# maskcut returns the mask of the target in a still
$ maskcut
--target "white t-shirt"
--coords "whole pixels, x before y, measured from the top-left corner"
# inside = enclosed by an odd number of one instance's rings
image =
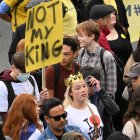
[[[11,84],[13,88],[15,95],[20,95],[18,94],[24,93],[33,94],[34,88],[30,82],[29,81],[29,80],[26,81],[17,83],[13,82],[11,82]],[[6,86],[4,82],[2,81],[0,81],[0,112],[7,112],[8,110],[8,91]],[[35,85],[35,96],[38,102],[40,99],[40,97],[38,87],[36,82],[33,76],[31,77],[33,78]]]
[[[67,118],[68,124],[69,125],[71,125],[79,127],[84,135],[89,139],[91,139],[92,135],[93,137],[94,126],[92,122],[93,122],[92,115],[88,107],[82,110],[77,109],[69,105],[66,109],[66,110],[68,114]],[[102,140],[103,132],[103,124],[97,109],[96,106],[90,103],[88,103],[90,107],[93,111],[94,115],[95,114],[97,122],[98,122],[98,127],[100,131],[100,135],[98,139],[98,140]]]

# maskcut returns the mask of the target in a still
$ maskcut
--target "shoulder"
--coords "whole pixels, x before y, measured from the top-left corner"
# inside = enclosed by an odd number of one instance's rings
[[[83,55],[81,54],[86,50],[83,48],[81,48],[79,52],[79,55]]]
[[[103,55],[104,59],[113,59],[114,61],[114,55],[113,57],[112,53],[107,50],[106,49]]]
[[[88,105],[94,110],[97,110],[97,107],[93,104],[89,102],[88,101]]]
[[[127,121],[123,128],[122,132],[123,130],[123,133],[129,132],[127,131],[131,132],[133,128],[133,124],[131,120],[130,120],[128,121]]]
[[[55,70],[54,65],[50,65],[52,66],[48,66],[45,70],[47,75],[47,73],[54,73],[54,68]]]
[[[10,1],[8,0],[4,0],[5,3],[10,7],[14,7],[15,5],[18,1],[19,0],[14,0]]]
[[[5,92],[8,92],[7,88],[4,82],[0,80],[0,92],[5,94]]]
[[[78,132],[81,132],[80,128],[76,126],[67,125],[66,124],[65,129],[66,132],[74,130]]]

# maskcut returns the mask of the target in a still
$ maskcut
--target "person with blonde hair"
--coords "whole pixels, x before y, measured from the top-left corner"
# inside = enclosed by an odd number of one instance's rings
[[[66,112],[67,110],[68,115],[67,117],[68,125],[74,125],[80,128],[82,132],[87,138],[87,140],[92,140],[93,138],[97,138],[97,140],[102,140],[103,130],[103,124],[101,118],[95,105],[91,104],[88,99],[88,88],[86,83],[84,79],[83,80],[83,75],[80,73],[76,74],[78,75],[71,75],[65,80],[65,84],[67,87],[67,89],[65,95],[64,105]],[[93,81],[90,82],[93,83]]]
[[[13,102],[12,106],[10,108],[8,113],[7,118],[4,124],[3,131],[4,135],[10,136],[13,140],[37,140],[37,138],[41,135],[39,121],[38,122],[39,116],[39,110],[40,110],[37,104],[37,102],[35,98],[35,96],[28,94],[20,94],[22,95],[18,95]]]

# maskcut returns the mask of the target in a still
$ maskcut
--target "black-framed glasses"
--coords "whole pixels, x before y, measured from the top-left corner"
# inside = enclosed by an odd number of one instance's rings
[[[67,112],[65,111],[63,114],[55,116],[49,116],[47,117],[52,118],[56,121],[59,121],[61,118],[61,116],[64,120],[67,116]]]

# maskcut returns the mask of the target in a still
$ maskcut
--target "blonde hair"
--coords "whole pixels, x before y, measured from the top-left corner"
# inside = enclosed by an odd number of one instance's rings
[[[67,87],[64,97],[65,95],[65,98],[63,102],[64,108],[67,108],[70,104],[72,107],[73,101],[73,99],[71,95],[70,94],[72,91],[72,85]],[[89,99],[88,99],[84,102],[89,102]]]

